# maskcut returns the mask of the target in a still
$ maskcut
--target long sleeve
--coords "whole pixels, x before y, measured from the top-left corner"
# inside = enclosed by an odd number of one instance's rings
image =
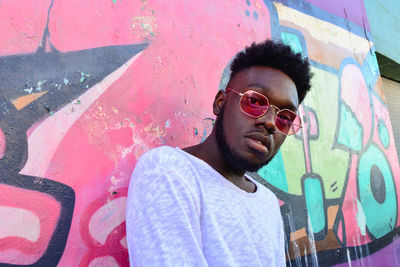
[[[156,166],[147,166],[146,161],[139,161],[132,175],[129,187],[127,206],[127,216],[126,221],[130,266],[208,266],[202,251],[200,221],[199,217],[200,210],[193,194],[188,186],[172,171],[161,170]]]

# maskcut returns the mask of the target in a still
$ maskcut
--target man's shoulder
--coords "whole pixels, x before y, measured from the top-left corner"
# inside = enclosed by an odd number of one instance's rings
[[[132,187],[136,186],[138,188],[147,188],[154,186],[159,190],[162,185],[169,184],[169,186],[173,185],[182,184],[193,192],[197,192],[197,177],[195,164],[188,154],[181,149],[167,146],[162,146],[150,150],[143,154],[139,159],[135,167],[131,177],[131,181]]]
[[[143,154],[139,159],[137,165],[145,166],[149,169],[160,169],[166,171],[170,171],[178,173],[184,172],[193,165],[192,161],[187,153],[178,148],[167,146],[162,146],[150,150]]]
[[[173,155],[178,153],[178,149],[170,146],[162,146],[154,148],[150,150],[149,150],[140,156],[139,160],[141,160],[160,159],[167,156]]]
[[[167,163],[172,160],[173,161],[177,159],[181,159],[183,158],[178,148],[176,148],[168,146],[159,146],[161,147],[154,148],[146,152],[139,158],[138,162],[147,163],[163,163],[163,162]]]

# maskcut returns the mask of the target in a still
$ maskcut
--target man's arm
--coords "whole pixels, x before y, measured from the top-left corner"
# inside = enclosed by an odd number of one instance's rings
[[[208,266],[202,251],[199,211],[193,195],[190,189],[174,172],[161,170],[155,166],[147,166],[139,161],[132,175],[129,189],[127,207],[127,236],[130,262],[131,266]]]

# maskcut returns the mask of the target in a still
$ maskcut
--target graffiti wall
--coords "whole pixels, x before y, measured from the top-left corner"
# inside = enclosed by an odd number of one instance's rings
[[[314,75],[313,90],[299,108],[305,126],[296,136],[290,137],[270,165],[251,175],[271,189],[279,198],[286,231],[288,266],[340,265],[367,266],[400,264],[399,215],[400,170],[387,108],[380,81],[374,46],[362,0],[352,1],[285,1],[251,0],[229,1],[194,1],[106,0],[90,1],[68,0],[18,1],[0,0],[0,218],[0,266],[30,265],[37,266],[129,266],[125,227],[125,204],[130,175],[139,156],[151,148],[163,145],[185,147],[202,141],[210,133],[213,121],[212,102],[217,89],[224,87],[228,77],[227,64],[245,45],[270,38],[283,41],[310,58]]]

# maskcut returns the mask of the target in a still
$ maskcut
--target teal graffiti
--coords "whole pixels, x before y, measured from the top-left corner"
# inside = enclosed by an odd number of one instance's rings
[[[375,53],[371,50],[371,53],[369,53],[362,66],[362,69],[364,77],[369,89],[372,90],[376,82],[376,80],[379,74],[379,68],[377,60]]]
[[[255,10],[253,13],[253,17],[257,20],[258,18],[258,14]]]
[[[367,228],[370,234],[375,238],[379,238],[393,230],[396,224],[397,216],[397,206],[395,188],[390,167],[382,151],[377,146],[372,144],[364,154],[360,157],[357,177],[358,179],[359,199],[365,215],[366,219]]]
[[[321,181],[317,178],[309,177],[304,178],[304,192],[306,203],[307,210],[309,218],[311,223],[312,229],[308,229],[314,233],[318,233],[322,231],[325,227],[325,220],[324,199],[322,186]]]
[[[298,36],[292,33],[284,32],[281,33],[281,38],[283,43],[290,46],[295,53],[302,53],[303,51],[302,46],[298,37]]]
[[[388,148],[389,144],[389,133],[387,128],[385,124],[381,119],[378,123],[378,133],[380,140],[382,144],[385,148]]]
[[[369,68],[371,71],[372,77],[374,77],[379,74],[379,68],[377,58],[374,52],[371,53],[374,53],[370,56],[369,57],[368,64]]]
[[[231,73],[230,66],[232,62],[233,57],[224,69],[222,74],[219,86],[219,90],[225,90],[230,78]]]
[[[285,170],[281,151],[279,150],[278,152],[268,165],[266,165],[256,172],[266,181],[277,188],[285,192],[288,192],[288,187],[286,174]]]
[[[203,135],[201,141],[201,143],[205,141],[206,139],[207,133],[206,129],[203,129]]]
[[[337,143],[345,146],[354,151],[358,151],[362,149],[362,137],[363,139],[362,127],[355,116],[353,114],[350,109],[346,104],[342,103],[340,106],[340,120],[339,133],[337,139]]]

